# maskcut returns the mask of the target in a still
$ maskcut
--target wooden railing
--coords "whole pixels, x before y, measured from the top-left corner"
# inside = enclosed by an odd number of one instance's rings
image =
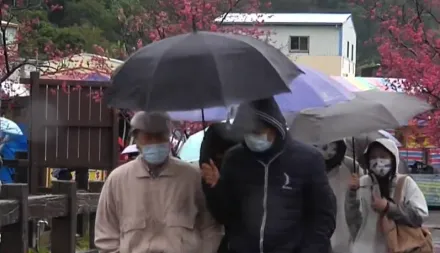
[[[47,219],[51,220],[50,238],[51,243],[50,248],[52,253],[76,253],[77,214],[89,217],[88,222],[89,250],[84,252],[98,252],[93,244],[94,240],[94,225],[99,194],[102,185],[89,186],[90,192],[77,192],[76,183],[71,181],[54,181],[51,194],[37,195],[28,195],[29,190],[27,184],[6,184],[1,187],[0,200],[0,220],[1,234],[0,253],[28,253],[29,247],[29,221],[39,219]]]

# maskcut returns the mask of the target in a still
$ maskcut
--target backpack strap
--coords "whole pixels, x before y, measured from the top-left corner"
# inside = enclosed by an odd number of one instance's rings
[[[406,179],[409,176],[405,175],[400,175],[402,176],[397,176],[397,181],[393,199],[396,204],[398,204],[402,201],[403,189],[404,191],[403,187],[405,183]]]

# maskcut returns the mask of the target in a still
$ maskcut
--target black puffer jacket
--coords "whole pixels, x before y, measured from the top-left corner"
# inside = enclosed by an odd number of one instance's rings
[[[199,162],[200,168],[204,162],[209,164],[211,158],[217,167],[221,167],[221,159],[216,155],[220,154],[224,155],[226,151],[239,143],[244,137],[238,132],[231,129],[231,125],[228,123],[215,123],[210,125],[204,134],[204,137],[201,145]],[[228,252],[228,244],[227,236],[224,236],[217,252],[220,253],[224,253]],[[217,205],[218,203],[208,201],[208,206],[209,210],[216,210],[222,207]],[[210,188],[204,187],[204,189],[209,191]]]
[[[233,126],[245,130],[249,130],[254,126],[263,122],[272,126],[279,132],[278,136],[273,145],[268,151],[261,153],[251,152],[244,143],[231,149],[227,154],[221,169],[221,178],[218,184],[212,189],[205,185],[208,202],[215,203],[216,209],[212,211],[215,218],[225,225],[229,241],[229,249],[231,253],[325,253],[330,251],[330,238],[335,228],[336,202],[335,197],[329,185],[326,173],[325,163],[322,156],[315,148],[293,140],[287,135],[284,119],[277,105],[273,99],[256,101],[249,105],[240,106]]]

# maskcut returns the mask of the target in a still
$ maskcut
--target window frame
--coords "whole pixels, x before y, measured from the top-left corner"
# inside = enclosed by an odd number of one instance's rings
[[[351,61],[354,62],[354,44],[352,44],[351,47]]]
[[[310,36],[289,36],[289,52],[292,53],[309,53],[310,51]],[[301,50],[301,42],[300,44],[301,38],[306,38],[307,40],[307,50]],[[292,39],[294,38],[298,40],[298,49],[292,49]]]

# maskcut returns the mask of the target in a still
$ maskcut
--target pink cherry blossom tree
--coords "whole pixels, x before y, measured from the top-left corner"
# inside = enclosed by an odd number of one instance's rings
[[[390,81],[390,87],[394,89],[402,89],[407,92],[427,99],[437,110],[432,113],[427,114],[418,119],[417,123],[423,122],[426,126],[423,130],[438,144],[440,140],[440,131],[438,131],[440,119],[440,79],[440,0],[420,0],[396,1],[374,0],[355,0],[355,4],[364,8],[366,17],[378,24],[378,31],[372,42],[377,45],[381,66],[378,74],[384,77],[404,79],[404,82]]]

